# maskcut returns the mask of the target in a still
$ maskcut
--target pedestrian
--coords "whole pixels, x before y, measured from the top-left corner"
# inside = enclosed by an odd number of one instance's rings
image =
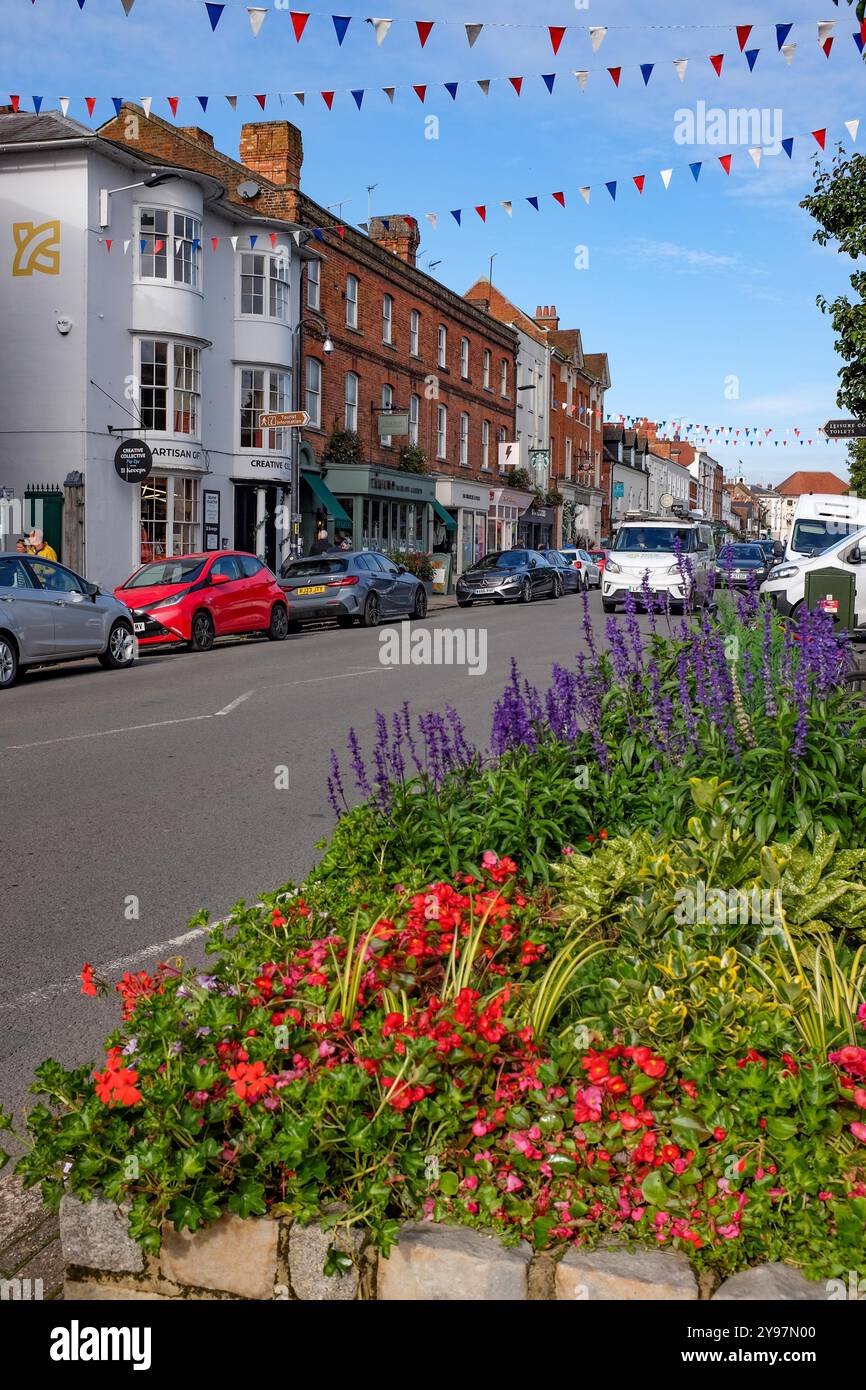
[[[317,532],[317,537],[311,547],[310,554],[316,556],[326,553],[330,547],[327,530],[321,529]]]
[[[17,553],[22,553],[26,554],[29,553],[29,549],[26,537],[21,536],[16,539],[16,549]]]
[[[52,547],[45,542],[43,531],[34,527],[30,532],[27,539],[30,549],[30,553],[36,557],[56,562],[58,558],[56,553]]]

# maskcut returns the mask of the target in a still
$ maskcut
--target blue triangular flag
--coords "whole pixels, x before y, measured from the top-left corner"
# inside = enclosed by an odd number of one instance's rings
[[[333,15],[332,18],[336,33],[339,45],[342,46],[347,30],[351,21],[351,17]]]
[[[147,243],[145,239],[141,239],[140,244],[140,250],[143,255],[146,251],[147,247]]]
[[[750,71],[753,71],[760,50],[756,49],[746,51],[745,55],[749,65]]]
[[[451,213],[458,225],[461,225],[462,210],[452,210]]]
[[[78,4],[80,9],[83,10],[85,2],[85,0],[78,0]]]
[[[555,82],[556,74],[543,74],[542,78],[550,94],[552,94]]]
[[[644,79],[645,84],[647,86],[654,67],[654,63],[644,63],[640,65],[641,73]]]
[[[43,100],[43,96],[33,96],[32,99],[34,111],[37,115],[40,113]]]
[[[858,48],[858,50],[862,55],[864,48],[864,39],[860,32],[855,32],[853,35],[854,40]]]
[[[205,95],[206,96],[198,96],[197,99],[200,105],[203,112],[206,112],[209,98]]]
[[[254,249],[258,238],[258,234],[250,234],[250,246],[251,250]]]
[[[365,89],[358,89],[356,90],[352,90],[351,94],[356,103],[358,110],[361,110]]]
[[[206,0],[206,10],[213,32],[215,30],[222,16],[223,11],[226,6],[222,3],[211,3],[210,0]]]
[[[453,100],[456,100],[456,97],[458,89],[458,82],[447,82],[443,84]]]
[[[324,236],[322,230],[316,227],[313,232],[314,237],[319,241],[324,242]]]
[[[781,140],[782,147],[789,158],[792,158],[792,154],[794,141],[793,137],[789,137]]]
[[[786,41],[793,27],[792,23],[778,23],[775,25],[778,49],[781,51],[782,47]]]
[[[605,185],[611,196],[614,201],[616,200],[617,185],[617,181],[609,181]]]
[[[116,115],[119,116],[122,107],[123,101],[122,97],[113,97],[112,100],[114,107]]]
[[[539,201],[538,197],[533,195],[534,196],[528,196],[527,200],[533,208],[537,211],[539,211]]]
[[[382,226],[386,232],[390,231],[390,219],[382,219]]]
[[[689,165],[696,183],[699,179],[702,166],[702,162],[696,162]]]
[[[195,238],[192,243],[194,251],[198,251],[201,246],[201,242],[199,238]]]

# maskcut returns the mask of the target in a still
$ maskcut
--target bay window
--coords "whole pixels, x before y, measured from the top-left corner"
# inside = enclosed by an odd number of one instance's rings
[[[155,279],[199,289],[201,284],[201,221],[196,217],[185,213],[158,208],[140,207],[139,212],[139,272],[142,279]]]
[[[193,438],[199,437],[201,388],[200,377],[200,348],[188,344],[156,339],[141,339],[139,345],[140,411],[143,428],[158,432],[168,432]]]
[[[140,512],[140,562],[145,563],[165,557],[193,554],[200,549],[200,482],[198,478],[158,475],[152,475],[141,483]]]
[[[240,449],[263,449],[281,452],[287,448],[287,433],[284,429],[262,430],[259,424],[259,416],[263,413],[287,412],[290,408],[290,377],[287,372],[261,367],[245,367],[240,369]]]
[[[289,306],[289,274],[288,261],[286,256],[244,251],[240,256],[240,311],[242,315],[271,318],[281,322],[287,321]]]

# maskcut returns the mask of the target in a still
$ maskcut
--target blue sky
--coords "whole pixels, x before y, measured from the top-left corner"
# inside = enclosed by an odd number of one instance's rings
[[[0,81],[29,107],[34,93],[44,96],[44,110],[69,94],[71,115],[86,121],[85,94],[98,97],[94,125],[112,115],[111,96],[154,97],[154,111],[167,118],[166,95],[181,95],[178,123],[204,125],[227,153],[236,154],[241,123],[262,117],[253,93],[270,92],[266,116],[291,119],[304,131],[304,189],[323,205],[341,204],[347,222],[365,221],[371,184],[373,214],[413,213],[422,227],[421,265],[439,260],[435,275],[461,293],[494,262],[494,281],[523,308],[556,303],[563,327],[580,326],[586,351],[607,351],[613,380],[609,412],[773,431],[764,445],[712,449],[731,475],[742,465],[750,481],[778,481],[796,468],[828,468],[844,474],[844,446],[796,444],[835,414],[837,367],[831,329],[814,298],[846,291],[850,264],[812,242],[812,223],[796,204],[812,186],[813,128],[828,127],[828,152],[838,138],[852,148],[843,122],[864,116],[866,67],[858,57],[849,8],[810,0],[717,0],[711,7],[680,0],[576,0],[418,0],[378,0],[394,23],[381,48],[353,0],[315,6],[301,43],[296,44],[288,11],[271,4],[258,38],[252,37],[244,0],[228,0],[217,30],[211,34],[203,0],[136,0],[128,19],[117,0],[38,0],[4,0]],[[795,141],[793,158],[767,154],[756,171],[745,144],[683,145],[674,136],[702,101],[708,110],[756,109]],[[797,50],[790,67],[779,54],[773,25],[790,21]],[[755,26],[746,47],[761,50],[751,75],[733,26],[750,22]],[[836,19],[835,42],[829,61],[817,45],[817,21]],[[420,48],[414,20],[439,19],[426,47]],[[354,15],[341,48],[328,15]],[[461,26],[467,21],[488,22],[471,50]],[[546,24],[570,26],[556,58]],[[608,33],[593,55],[587,25],[607,25]],[[332,113],[317,94],[325,88],[337,90]],[[716,158],[729,151],[735,156],[727,179]],[[726,53],[721,81],[707,55]],[[506,78],[518,74],[526,78],[519,100]],[[684,82],[676,77],[675,58],[690,59]],[[381,87],[406,84],[390,105]],[[705,165],[696,185],[687,165],[700,159]],[[591,74],[582,94],[573,73],[581,68]],[[670,189],[665,193],[658,170],[673,167]],[[556,85],[549,96],[540,74],[556,72]],[[647,88],[637,65],[656,64]],[[424,106],[409,87],[429,84]],[[424,219],[427,210],[441,214],[435,232]],[[440,84],[460,82],[456,103]],[[589,208],[578,195],[581,184],[592,186]],[[360,113],[348,91],[367,92]],[[475,204],[489,205],[486,225],[474,213]],[[619,90],[606,71],[623,67]],[[511,219],[499,207],[504,198],[515,202]],[[615,204],[603,185],[618,179]],[[474,83],[493,79],[488,98]],[[631,181],[647,175],[642,198]],[[448,214],[464,208],[462,229]],[[194,98],[211,97],[205,116]],[[565,211],[549,195],[566,193]],[[224,94],[239,94],[236,114]],[[290,94],[308,92],[303,108]],[[540,214],[525,201],[540,196]]]

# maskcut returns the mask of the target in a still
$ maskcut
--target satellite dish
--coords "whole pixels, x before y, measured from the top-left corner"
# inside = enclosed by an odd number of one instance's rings
[[[256,197],[260,191],[260,186],[253,181],[245,181],[238,185],[236,191],[241,198],[248,200]]]
[[[672,508],[674,501],[674,497],[670,494],[665,494],[660,498],[660,502],[659,504],[661,508],[668,509]]]

